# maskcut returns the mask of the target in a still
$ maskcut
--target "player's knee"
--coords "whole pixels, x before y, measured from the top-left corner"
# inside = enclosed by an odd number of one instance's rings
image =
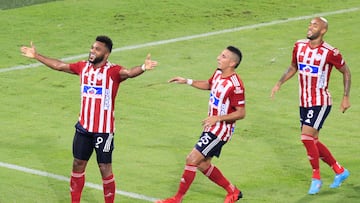
[[[82,171],[80,172],[84,171],[87,163],[87,161],[85,160],[74,159],[73,164],[73,170],[76,171]]]

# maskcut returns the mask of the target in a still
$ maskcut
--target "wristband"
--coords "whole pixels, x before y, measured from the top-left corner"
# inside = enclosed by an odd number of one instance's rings
[[[186,83],[189,85],[192,85],[193,84],[193,80],[191,79],[186,79]]]
[[[145,72],[146,71],[145,64],[142,64],[141,69],[141,70]]]

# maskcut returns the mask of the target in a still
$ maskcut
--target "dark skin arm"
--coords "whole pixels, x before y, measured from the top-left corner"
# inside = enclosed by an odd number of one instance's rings
[[[144,64],[144,66],[142,69],[142,66],[142,65],[134,67],[130,69],[124,69],[120,70],[119,74],[120,74],[122,79],[125,80],[129,78],[133,78],[138,76],[145,72],[147,70],[152,70],[156,65],[157,67],[158,62],[156,61],[151,60],[151,56],[149,53],[146,58]],[[144,67],[144,69],[146,70],[143,70]]]
[[[351,105],[349,99],[350,101],[350,95],[351,79],[351,75],[349,67],[345,64],[342,68],[338,69],[343,75],[344,94],[340,107],[340,111],[344,113]]]
[[[283,84],[288,80],[294,76],[297,71],[297,67],[296,64],[292,63],[288,68],[285,73],[284,73],[280,79],[275,85],[272,89],[271,94],[271,98],[274,98],[276,92],[280,90],[282,84]]]
[[[36,49],[32,42],[31,43],[30,47],[22,46],[21,49],[22,55],[27,57],[35,59],[54,70],[61,71],[69,73],[74,73],[70,70],[70,66],[69,64],[57,59],[47,57],[37,53]]]

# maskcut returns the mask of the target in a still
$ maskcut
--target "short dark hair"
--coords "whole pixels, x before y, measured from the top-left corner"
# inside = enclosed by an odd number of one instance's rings
[[[236,47],[232,46],[228,46],[227,49],[236,55],[238,59],[237,64],[236,63],[235,68],[237,68],[242,60],[242,54],[240,50]]]
[[[109,52],[113,51],[112,50],[113,43],[111,39],[109,37],[102,35],[96,37],[96,41],[98,41],[104,43],[107,48],[108,48]]]

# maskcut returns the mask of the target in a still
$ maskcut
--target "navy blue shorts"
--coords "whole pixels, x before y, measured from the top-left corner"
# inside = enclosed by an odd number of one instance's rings
[[[214,156],[219,157],[223,146],[226,142],[221,140],[215,135],[209,132],[203,132],[200,137],[195,147],[199,152],[203,154],[204,157],[212,157]]]
[[[88,161],[92,155],[94,148],[97,156],[97,163],[112,163],[112,152],[114,148],[114,142],[113,138],[114,134],[110,133],[92,133],[83,128],[79,122],[75,126],[76,129],[73,141],[73,157],[79,159]]]
[[[318,130],[320,130],[321,129],[324,122],[330,112],[331,108],[331,106],[313,106],[315,107],[311,107],[303,108],[305,107],[300,107],[300,121],[301,127],[304,125],[306,125],[314,128]]]

